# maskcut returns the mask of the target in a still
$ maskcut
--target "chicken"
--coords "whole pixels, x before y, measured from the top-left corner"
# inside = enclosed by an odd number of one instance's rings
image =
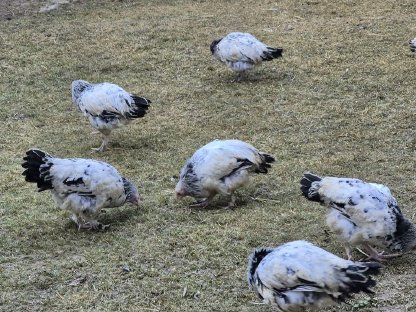
[[[196,198],[203,198],[204,200],[193,206],[207,206],[217,193],[231,195],[230,207],[235,205],[234,191],[248,182],[250,172],[261,173],[266,174],[271,166],[270,163],[275,161],[274,157],[265,153],[259,151],[251,145],[239,140],[214,140],[197,150],[189,160],[185,164],[181,171],[179,181],[176,186],[176,194],[177,198],[181,198],[185,196],[190,196]]]
[[[103,83],[93,84],[83,80],[76,80],[72,82],[72,101],[87,118],[92,126],[104,135],[104,140],[99,148],[93,149],[99,152],[103,152],[107,147],[111,131],[114,129],[130,123],[134,119],[143,117],[146,113],[150,105],[151,101],[145,98],[127,92],[117,85],[105,82]]]
[[[413,52],[416,52],[416,38],[415,38],[411,40],[410,39],[408,43],[409,43],[410,50]]]
[[[289,312],[303,311],[307,308],[316,309],[320,311],[322,307],[342,302],[351,297],[351,294],[360,292],[371,293],[370,287],[374,287],[376,283],[371,276],[379,273],[381,266],[378,262],[355,262],[343,259],[306,241],[293,241],[275,248],[258,248],[249,256],[247,277],[250,289],[254,291],[264,303],[276,305],[280,311]]]
[[[50,190],[56,203],[59,208],[70,211],[72,215],[71,219],[77,224],[79,229],[104,229],[109,225],[103,225],[96,220],[96,218],[102,208],[119,207],[127,202],[135,205],[139,205],[140,199],[138,191],[135,185],[125,178],[121,176],[115,168],[105,162],[89,159],[74,158],[66,159],[54,157],[40,150],[34,149],[30,149],[26,153],[22,167],[26,168],[23,173],[27,182],[37,183],[38,191]]]
[[[388,187],[381,184],[367,183],[358,179],[331,177],[322,177],[309,173],[305,173],[301,181],[301,191],[308,200],[319,202],[329,208],[326,220],[327,226],[336,233],[340,241],[344,243],[348,259],[351,259],[351,247],[362,246],[372,259],[381,261],[399,255],[416,248],[416,228],[402,213],[396,200],[392,195]],[[393,254],[385,255],[376,251],[373,246],[391,250]]]
[[[248,70],[252,69],[263,61],[269,61],[282,56],[283,49],[279,48],[272,48],[267,46],[252,35],[248,33],[233,32],[224,37],[213,41],[210,46],[210,50],[214,57],[226,65],[230,69],[238,74],[237,81],[241,80],[244,73]]]

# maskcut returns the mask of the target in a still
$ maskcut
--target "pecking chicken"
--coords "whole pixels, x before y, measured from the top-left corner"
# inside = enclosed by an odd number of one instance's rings
[[[322,177],[306,172],[301,180],[301,191],[307,199],[321,203],[329,208],[326,220],[327,226],[336,233],[340,241],[344,243],[348,259],[352,259],[351,247],[363,246],[369,257],[379,261],[396,256],[416,248],[416,228],[402,213],[396,200],[385,185],[373,183],[367,183],[358,179],[331,177]],[[377,251],[373,246],[391,250],[394,253],[386,255]]]
[[[135,185],[125,178],[121,176],[115,168],[105,162],[89,159],[73,158],[67,159],[54,157],[40,150],[35,149],[31,149],[26,152],[22,166],[25,169],[23,173],[27,182],[37,183],[38,191],[50,190],[56,203],[59,208],[70,211],[72,215],[71,219],[77,224],[79,229],[94,229],[92,230],[104,229],[108,225],[103,225],[96,220],[99,213],[102,208],[118,207],[128,203],[135,205],[139,205],[140,200],[138,191]]]
[[[370,287],[374,287],[376,283],[371,276],[379,273],[381,265],[376,262],[355,262],[343,259],[306,241],[293,241],[275,248],[258,248],[249,256],[248,267],[248,281],[250,289],[254,291],[263,302],[277,307],[279,311],[290,312],[304,311],[307,307],[320,311],[323,307],[342,302],[351,297],[351,294],[360,292],[371,293]]]
[[[252,35],[248,33],[233,32],[222,38],[213,41],[210,46],[210,50],[214,57],[226,65],[228,68],[237,73],[237,81],[241,80],[245,72],[252,69],[257,65],[264,61],[269,61],[282,56],[283,48],[272,48],[267,46]]]
[[[274,157],[268,154],[259,151],[251,145],[245,142],[238,140],[214,140],[197,150],[189,160],[185,164],[181,171],[179,181],[176,186],[176,194],[178,199],[187,196],[205,199],[195,205],[207,207],[217,193],[231,195],[230,207],[235,205],[234,191],[248,182],[250,172],[266,174],[271,166],[270,163],[275,161]]]

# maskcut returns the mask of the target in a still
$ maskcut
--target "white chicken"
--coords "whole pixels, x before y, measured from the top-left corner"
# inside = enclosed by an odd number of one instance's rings
[[[190,196],[196,198],[203,198],[204,200],[193,206],[207,206],[217,193],[231,195],[230,207],[235,205],[234,191],[248,182],[250,172],[261,173],[266,174],[271,166],[270,163],[275,161],[274,157],[268,154],[259,151],[251,145],[245,142],[238,140],[214,140],[197,150],[184,166],[181,170],[180,177],[175,189],[177,198],[181,198],[185,196]]]
[[[213,41],[210,46],[210,50],[214,57],[226,65],[230,69],[238,74],[237,81],[241,80],[243,75],[247,70],[251,70],[258,64],[264,61],[269,61],[282,56],[283,48],[272,48],[266,45],[249,33],[233,32],[222,38]]]
[[[68,159],[56,158],[40,150],[34,149],[30,149],[26,153],[22,167],[27,169],[22,172],[27,182],[37,183],[38,191],[50,190],[56,203],[59,208],[72,212],[72,220],[77,224],[79,229],[104,229],[109,225],[103,225],[96,220],[96,218],[102,208],[118,207],[123,205],[127,202],[135,205],[139,205],[140,200],[138,191],[135,185],[125,178],[121,176],[115,168],[105,162],[89,159],[72,158]]]
[[[151,101],[145,98],[127,92],[117,85],[105,82],[103,83],[93,84],[83,80],[76,80],[72,82],[72,101],[87,118],[93,127],[103,134],[103,142],[99,148],[93,149],[99,152],[103,152],[107,147],[111,131],[114,129],[130,123],[134,119],[143,117],[146,113],[150,105]]]
[[[344,243],[348,259],[352,259],[351,247],[357,247],[362,245],[369,257],[379,261],[396,256],[416,248],[416,226],[404,217],[395,199],[388,188],[382,184],[368,183],[357,179],[332,177],[322,177],[306,172],[301,180],[301,191],[308,200],[319,202],[329,208],[326,222],[330,229],[336,233],[340,241]],[[383,250],[388,249],[396,253],[386,255],[375,250],[373,246],[381,247]]]
[[[408,43],[411,51],[414,52],[416,52],[416,38],[415,38],[411,40],[410,39]]]
[[[264,303],[276,305],[280,311],[289,312],[305,311],[306,307],[319,310],[326,306],[342,302],[352,294],[361,292],[372,293],[371,288],[377,283],[370,277],[379,273],[381,266],[378,262],[355,262],[343,259],[306,241],[293,241],[275,248],[258,248],[249,256],[247,277],[250,289],[255,291],[258,296]]]

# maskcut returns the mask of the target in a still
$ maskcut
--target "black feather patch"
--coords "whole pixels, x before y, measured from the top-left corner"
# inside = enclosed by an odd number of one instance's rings
[[[247,168],[252,166],[253,164],[250,160],[246,159],[237,159],[237,162],[238,166],[234,168],[233,169],[231,172],[219,179],[223,182],[226,178],[227,178],[233,175],[234,173],[243,168]]]
[[[301,186],[302,195],[308,199],[312,201],[321,202],[321,200],[318,192],[313,192],[312,195],[310,191],[313,182],[318,182],[322,180],[322,178],[316,175],[306,172],[303,176],[300,182]]]
[[[403,216],[399,207],[393,209],[393,213],[395,214],[396,220],[396,230],[393,234],[393,236],[399,238],[406,234],[412,226],[412,223]]]
[[[257,249],[250,255],[249,260],[249,281],[251,285],[253,282],[253,278],[256,270],[258,266],[265,256],[266,256],[274,250],[270,248],[261,248]]]
[[[128,113],[124,114],[127,119],[131,119],[144,117],[147,112],[147,111],[150,106],[151,101],[149,99],[132,94],[131,96],[133,100],[133,105],[131,105],[131,109]]]
[[[283,48],[275,48],[267,47],[267,50],[261,57],[263,61],[270,61],[276,58],[282,57]]]
[[[81,184],[85,185],[84,181],[83,181],[82,177],[76,178],[78,179],[73,178],[70,178],[68,177],[64,179],[63,184],[67,185],[68,186],[77,186]]]
[[[40,150],[33,149],[26,151],[26,155],[27,156],[23,157],[24,162],[21,167],[26,168],[22,174],[25,176],[25,181],[33,183],[37,183],[38,190],[39,192],[50,189],[53,189],[52,182],[52,178],[49,174],[49,170],[53,164],[47,161],[52,156]]]
[[[261,154],[264,158],[264,161],[267,163],[271,163],[275,162],[275,158],[271,155],[263,153]]]
[[[218,44],[223,38],[219,38],[221,39],[214,40],[210,45],[210,50],[213,55],[215,51],[215,49]]]
[[[116,119],[120,118],[121,115],[117,113],[105,110],[98,116],[98,117],[104,121],[106,123],[110,123]]]
[[[351,280],[346,283],[344,287],[340,289],[342,295],[337,299],[340,301],[345,301],[346,298],[350,298],[353,293],[363,292],[368,293],[372,293],[371,289],[368,288],[375,286],[376,282],[370,276],[379,274],[382,266],[380,263],[374,262],[364,262],[350,265],[346,268],[341,270]]]
[[[266,174],[268,173],[268,169],[271,168],[270,162],[271,163],[273,163],[275,160],[276,159],[272,156],[268,154],[262,153],[260,153],[262,159],[262,163],[256,168],[255,173],[261,173]]]

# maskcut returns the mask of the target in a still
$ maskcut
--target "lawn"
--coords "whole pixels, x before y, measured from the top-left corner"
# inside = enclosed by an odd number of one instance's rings
[[[345,251],[325,226],[325,208],[301,198],[298,183],[304,171],[309,170],[321,175],[349,176],[386,184],[390,187],[408,218],[416,222],[415,207],[416,113],[413,75],[416,61],[407,46],[407,41],[416,36],[414,17],[416,2],[408,0],[318,1],[220,1],[149,1],[75,1],[48,12],[37,12],[46,1],[32,1],[30,8],[18,6],[22,1],[5,1],[16,6],[15,14],[0,14],[0,172],[0,311],[270,311],[248,289],[246,278],[247,255],[257,246],[275,246],[291,240],[306,239],[342,257]],[[137,184],[144,201],[140,208],[126,207],[105,210],[99,219],[112,226],[104,232],[78,231],[65,212],[56,208],[49,192],[36,193],[36,185],[24,182],[21,165],[24,151],[35,146],[57,156],[93,158],[108,162]],[[193,200],[175,201],[174,190],[180,168],[197,148],[216,138],[236,138],[244,140],[275,156],[277,161],[268,175],[254,176],[250,184],[239,191],[235,210],[220,208],[228,199],[220,196],[209,209],[187,208]],[[107,153],[93,154],[90,148],[99,146],[101,139],[71,102],[70,83],[76,79],[112,82],[152,100],[152,107],[146,117],[114,132]],[[386,264],[372,295],[360,295],[333,311],[395,312],[416,311],[416,291],[415,254],[409,254]],[[266,63],[250,72],[247,79],[238,84],[232,80],[236,77],[210,55],[209,43],[231,31],[248,31],[271,46],[284,48],[283,58]]]

